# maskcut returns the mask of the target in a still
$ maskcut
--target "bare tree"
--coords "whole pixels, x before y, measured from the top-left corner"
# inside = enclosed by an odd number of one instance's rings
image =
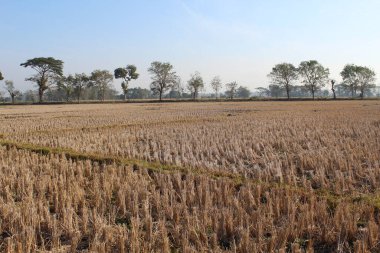
[[[169,98],[178,98],[182,97],[182,95],[184,91],[184,87],[183,87],[181,79],[178,77],[177,83],[174,84],[171,88],[169,92]]]
[[[195,73],[191,75],[191,79],[188,82],[188,90],[192,93],[193,99],[196,99],[198,96],[200,90],[204,87],[204,83],[202,77],[201,77],[199,72],[195,72]]]
[[[219,76],[215,76],[211,81],[211,86],[215,93],[215,98],[218,98],[218,94],[222,86],[222,84],[221,80]]]
[[[15,98],[21,95],[21,92],[20,91],[15,89],[13,81],[7,80],[5,82],[5,88],[9,94],[11,98],[12,104],[16,103],[15,102]]]

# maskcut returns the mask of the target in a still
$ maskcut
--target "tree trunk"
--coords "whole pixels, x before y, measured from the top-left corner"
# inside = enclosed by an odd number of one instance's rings
[[[43,101],[43,91],[40,87],[39,89],[39,103],[42,103]]]
[[[288,88],[286,89],[287,95],[287,99],[290,100],[290,92]]]
[[[79,105],[80,101],[81,89],[79,89],[78,92],[77,101]]]
[[[127,97],[127,93],[125,91],[124,93],[124,101],[126,101]]]
[[[312,99],[315,100],[315,92],[313,88],[312,93]]]
[[[335,89],[332,89],[333,93],[333,99],[336,100],[336,96]]]
[[[159,101],[162,101],[162,91],[159,91]]]
[[[12,104],[16,103],[15,102],[15,95],[12,94],[11,96]]]
[[[105,99],[105,90],[106,89],[102,90],[101,95],[102,96],[101,99],[103,103]]]

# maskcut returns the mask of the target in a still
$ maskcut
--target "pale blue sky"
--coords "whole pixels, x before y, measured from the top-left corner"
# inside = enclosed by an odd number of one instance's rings
[[[188,80],[191,73],[198,71],[202,74],[209,90],[209,82],[213,76],[220,75],[224,83],[235,80],[240,84],[252,88],[269,85],[269,81],[266,76],[274,64],[282,62],[290,62],[296,65],[303,60],[316,59],[331,70],[332,77],[339,80],[339,72],[347,62],[369,66],[380,74],[380,14],[380,1],[374,0],[230,0],[145,0],[138,1],[117,0],[0,0],[0,69],[6,79],[14,81],[16,86],[23,90],[34,86],[23,80],[33,72],[18,65],[29,58],[50,56],[63,60],[65,74],[80,72],[90,73],[93,69],[107,69],[111,71],[117,67],[135,63],[141,75],[140,79],[131,83],[131,87],[149,87],[150,78],[146,70],[153,60],[168,61],[172,63],[184,82]],[[119,82],[115,80],[115,87],[119,89]]]

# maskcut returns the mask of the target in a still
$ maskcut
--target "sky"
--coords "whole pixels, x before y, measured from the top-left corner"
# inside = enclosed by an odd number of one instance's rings
[[[133,64],[137,66],[140,78],[130,83],[130,87],[138,87],[149,88],[150,78],[147,70],[153,61],[170,62],[181,78],[184,86],[192,73],[199,70],[206,84],[206,92],[211,91],[210,82],[213,77],[219,75],[224,83],[234,81],[253,90],[257,87],[270,85],[270,81],[267,76],[275,64],[288,62],[298,66],[302,60],[318,60],[321,64],[330,69],[331,77],[340,81],[340,72],[346,63],[368,66],[380,74],[380,14],[380,1],[376,0],[201,0],[141,0],[137,1],[121,0],[0,0],[0,70],[6,80],[13,80],[16,87],[21,90],[34,89],[34,84],[24,80],[33,74],[33,70],[21,67],[20,64],[33,57],[53,57],[64,61],[64,74],[89,73],[96,69],[105,69],[113,72],[115,68]],[[117,80],[113,83],[120,92],[121,81]]]

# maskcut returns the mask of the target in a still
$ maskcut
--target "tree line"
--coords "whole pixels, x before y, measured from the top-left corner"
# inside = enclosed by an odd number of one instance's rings
[[[164,98],[188,98],[197,99],[205,84],[199,72],[192,73],[186,85],[188,93],[186,92],[181,80],[170,63],[153,61],[148,69],[151,79],[150,90],[139,88],[129,88],[129,83],[139,77],[136,66],[132,65],[116,68],[113,73],[107,70],[95,70],[88,75],[84,73],[71,74],[67,76],[63,75],[63,61],[50,57],[40,57],[27,60],[19,65],[26,68],[31,68],[36,72],[25,80],[35,83],[37,87],[38,102],[43,102],[45,97],[57,101],[62,100],[71,101],[75,100],[79,103],[83,99],[97,99],[103,101],[107,98],[118,98],[117,92],[112,86],[114,79],[121,79],[122,96],[124,100],[131,98],[152,98],[157,97],[160,101]],[[316,93],[329,84],[335,100],[336,97],[336,81],[329,78],[329,70],[316,61],[304,61],[297,67],[290,63],[281,63],[274,66],[268,76],[272,82],[268,88],[258,87],[257,92],[262,95],[280,97],[285,93],[287,98],[291,99],[291,94],[301,94],[310,93],[314,100]],[[366,91],[375,86],[375,72],[369,68],[348,63],[341,72],[342,82],[339,87],[350,93],[353,98],[359,92],[362,99]],[[251,94],[250,90],[234,81],[224,84],[225,92],[221,93],[223,84],[219,76],[215,76],[210,83],[214,98],[223,97],[231,99],[238,98],[249,98]],[[12,81],[5,80],[4,87],[13,103],[24,94],[24,100],[34,100],[34,92],[29,90],[23,94],[16,89]],[[5,79],[0,71],[0,80]],[[300,80],[301,86],[294,85]]]
[[[72,75],[63,76],[63,61],[50,57],[46,58],[40,57],[27,60],[26,62],[20,64],[22,67],[35,69],[35,74],[25,80],[35,83],[37,87],[38,102],[44,102],[44,97],[48,97],[52,100],[58,101],[63,99],[67,101],[75,100],[79,103],[82,98],[93,99],[97,99],[103,101],[108,97],[114,98],[118,97],[116,92],[112,86],[114,79],[121,79],[122,94],[123,99],[134,98],[149,98],[158,97],[159,101],[165,98],[190,98],[197,99],[200,91],[204,89],[205,84],[199,72],[193,73],[187,83],[187,89],[189,93],[186,93],[180,78],[174,70],[174,66],[167,62],[153,61],[148,69],[151,76],[152,81],[150,85],[150,90],[139,88],[129,88],[129,83],[139,77],[136,66],[132,65],[116,68],[113,73],[107,70],[95,70],[88,75],[84,73],[79,73]],[[215,96],[227,96],[232,99],[236,96],[244,98],[248,98],[251,92],[247,88],[242,86],[238,87],[237,82],[232,82],[225,85],[228,91],[223,95],[219,94],[222,87],[222,83],[220,77],[215,77],[212,81],[211,86],[215,92]],[[15,88],[12,81],[6,80],[5,87],[11,98],[13,104],[16,98],[24,95],[25,100],[34,100],[33,95],[33,91],[29,90],[23,94]]]
[[[274,66],[268,76],[271,80],[271,84],[270,89],[259,88],[263,92],[267,91],[269,93],[271,88],[273,90],[281,91],[281,90],[285,91],[288,99],[290,99],[290,95],[295,86],[296,81],[300,80],[303,85],[303,88],[311,93],[313,100],[315,97],[315,93],[325,86],[329,84],[333,95],[334,100],[337,96],[336,89],[337,80],[329,79],[329,69],[324,67],[317,60],[311,60],[309,61],[304,61],[299,64],[298,68],[290,63],[281,63]],[[360,98],[364,98],[366,92],[375,87],[376,75],[374,71],[368,67],[351,64],[346,64],[340,74],[342,78],[342,82],[340,85],[345,91],[349,91],[352,97],[356,97],[358,91]]]

